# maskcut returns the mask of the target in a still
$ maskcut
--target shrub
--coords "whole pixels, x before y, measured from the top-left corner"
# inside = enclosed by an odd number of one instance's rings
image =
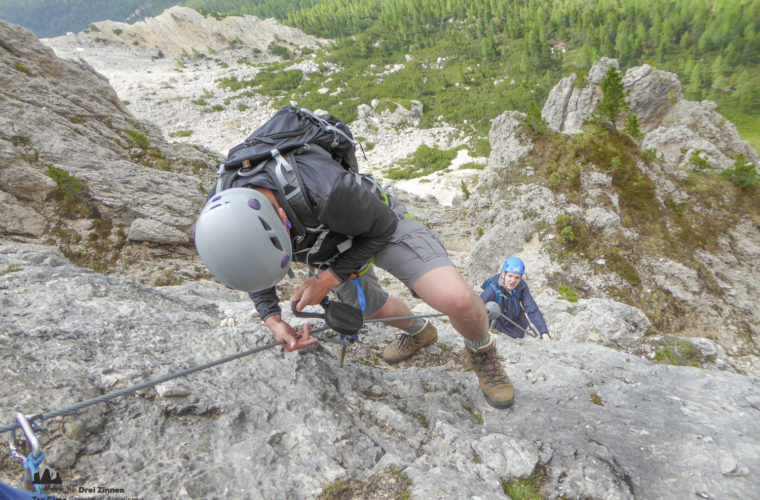
[[[197,9],[198,12],[205,17],[212,17],[218,21],[222,21],[222,15],[219,13],[214,11],[210,11],[205,9]]]
[[[409,179],[424,176],[434,172],[446,169],[457,154],[458,149],[441,150],[421,144],[413,154],[398,167],[392,167],[386,173],[386,177],[390,179]]]
[[[466,169],[478,170],[482,170],[488,165],[484,163],[469,162],[464,164],[460,165],[459,169],[461,170]]]
[[[541,485],[547,480],[544,471],[538,470],[529,477],[524,479],[513,479],[509,480],[501,478],[502,487],[505,494],[510,498],[514,500],[540,500],[544,497],[540,491]]]
[[[272,41],[268,47],[269,51],[274,55],[282,57],[284,59],[291,59],[291,54],[287,48]]]
[[[760,176],[758,176],[757,170],[753,164],[747,161],[745,156],[740,153],[735,160],[734,166],[723,171],[720,175],[727,178],[743,189],[749,189],[760,184]]]
[[[63,169],[50,164],[45,164],[47,171],[47,175],[56,182],[57,187],[55,197],[64,215],[73,215],[77,214],[86,217],[91,216],[91,209],[85,204],[78,199],[77,195],[81,192],[83,185],[78,179],[67,171]]]
[[[675,212],[677,216],[682,217],[684,213],[686,203],[685,201],[677,202],[671,198],[667,198],[665,201],[665,205],[671,208]]]
[[[465,199],[469,199],[469,198],[471,194],[463,178],[460,182],[460,187]]]
[[[638,123],[637,115],[633,114],[629,114],[626,120],[625,127],[625,132],[638,141],[643,138],[644,134],[640,130],[639,121]]]
[[[66,170],[50,164],[46,164],[47,171],[47,175],[56,182],[58,192],[67,197],[72,197],[77,195],[80,191],[82,187],[82,183]]]
[[[191,135],[192,135],[193,131],[191,130],[178,130],[180,131],[173,132],[169,134],[172,137],[187,137]]]
[[[682,366],[688,366],[699,367],[702,360],[702,355],[694,345],[687,341],[674,337],[667,336],[663,341],[662,346],[654,353],[654,361],[658,363]]]
[[[568,225],[562,229],[560,233],[560,237],[564,243],[568,241],[573,242],[577,241],[577,238],[573,230],[572,226]]]
[[[126,129],[125,132],[132,140],[136,145],[142,148],[147,148],[150,144],[148,139],[145,135],[135,130]]]
[[[271,93],[278,93],[282,91],[292,90],[298,88],[303,78],[303,72],[299,69],[290,70],[275,72],[269,72],[263,71],[258,74],[253,81],[253,85],[261,85],[261,91]]]
[[[527,115],[526,119],[532,135],[535,137],[547,130],[548,124],[543,118],[534,101],[531,101],[528,107]]]
[[[578,297],[576,292],[569,287],[565,285],[560,285],[558,288],[559,298],[567,301],[573,303],[578,301]]]
[[[656,158],[657,157],[657,153],[656,149],[649,148],[642,152],[642,158],[646,161],[650,161]]]
[[[616,247],[612,246],[605,254],[605,259],[607,263],[607,267],[633,285],[639,285],[641,280],[635,267],[631,262],[629,258]]]
[[[552,189],[554,189],[558,187],[561,179],[559,173],[555,172],[551,174],[550,187]]]
[[[241,89],[255,86],[257,83],[253,80],[247,80],[239,81],[236,75],[232,75],[232,76],[228,78],[224,78],[216,80],[221,88],[230,91],[237,91]]]
[[[696,150],[690,157],[688,165],[692,167],[696,172],[703,173],[707,170],[712,170],[714,167],[704,158],[700,156],[703,150]]]

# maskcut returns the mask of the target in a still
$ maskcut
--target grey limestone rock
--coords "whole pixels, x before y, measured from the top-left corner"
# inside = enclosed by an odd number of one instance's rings
[[[588,82],[579,82],[576,73],[564,78],[557,84],[548,97],[542,110],[542,116],[548,123],[552,130],[569,134],[577,134],[582,132],[583,123],[591,114],[602,95],[599,85],[611,66],[619,67],[616,59],[603,58],[593,64],[589,72]]]
[[[170,245],[187,245],[193,224],[204,198],[198,187],[202,179],[211,177],[210,167],[206,177],[195,174],[194,170],[211,163],[211,156],[188,146],[170,147],[156,126],[132,117],[105,78],[82,60],[62,60],[24,28],[0,21],[0,77],[4,96],[0,104],[0,154],[3,164],[0,174],[0,188],[13,207],[2,227],[2,234],[32,236],[40,241],[65,237],[68,245],[79,245],[79,250],[88,251],[85,243],[94,239],[90,231],[77,232],[79,227],[55,203],[63,197],[76,195],[84,209],[78,209],[76,218],[99,219],[102,227],[111,226],[115,232],[128,227],[136,220],[150,220],[154,231],[132,231],[132,240],[158,241]],[[80,185],[75,193],[71,187],[59,187],[51,176],[51,169],[77,181]],[[166,235],[155,234],[157,228],[165,228]]]
[[[757,166],[758,155],[748,142],[741,140],[735,126],[715,111],[716,105],[710,101],[694,102],[683,99],[680,82],[677,75],[646,65],[629,68],[622,79],[631,113],[637,115],[641,132],[645,134],[640,146],[643,150],[652,149],[663,155],[668,164],[684,165],[697,152],[714,166],[722,169],[732,166],[736,155],[741,154]],[[595,111],[596,105],[603,95],[599,85],[610,67],[619,67],[617,59],[602,58],[593,64],[586,83],[578,84],[578,76],[574,74],[561,80],[551,91],[542,110],[542,115],[552,130],[568,134],[582,133],[583,122]],[[621,117],[618,128],[622,127],[624,121]]]
[[[135,219],[130,226],[127,235],[128,240],[153,242],[164,244],[183,244],[189,241],[187,234],[154,219]]]
[[[33,208],[20,204],[14,195],[0,191],[0,231],[7,233],[19,235],[34,236],[38,237],[43,235],[47,226],[47,220]]]
[[[462,341],[447,322],[435,320],[440,344],[393,368],[371,361],[381,347],[396,335],[390,328],[373,325],[348,352],[344,368],[338,368],[337,348],[321,344],[302,355],[272,349],[183,378],[46,422],[46,431],[40,435],[47,466],[62,473],[64,487],[93,481],[122,488],[128,496],[159,498],[311,498],[339,479],[365,481],[393,465],[412,482],[408,490],[413,498],[503,498],[502,480],[525,478],[540,470],[547,477],[541,493],[548,497],[583,498],[751,498],[760,488],[760,481],[752,471],[760,468],[760,379],[719,371],[660,365],[595,344],[495,337],[497,347],[516,389],[515,407],[499,411],[486,404],[472,371],[466,371],[455,353]],[[71,266],[52,247],[0,241],[0,320],[4,324],[0,339],[11,355],[0,358],[4,382],[0,391],[0,406],[30,413],[55,409],[270,342],[271,337],[257,318],[240,314],[249,298],[210,282],[155,288]],[[20,486],[21,466],[13,462],[0,472],[3,483]]]

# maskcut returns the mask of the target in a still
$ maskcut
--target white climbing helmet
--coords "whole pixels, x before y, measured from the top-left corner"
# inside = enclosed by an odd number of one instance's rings
[[[195,225],[195,245],[199,255],[214,276],[221,282],[231,288],[248,292],[260,291],[275,285],[286,275],[290,263],[292,248],[288,232],[271,202],[259,191],[248,188],[231,188],[213,197],[206,203]]]

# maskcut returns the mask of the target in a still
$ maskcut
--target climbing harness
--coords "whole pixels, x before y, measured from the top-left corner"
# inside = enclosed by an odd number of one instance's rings
[[[324,309],[325,313],[305,312],[296,311],[297,301],[291,304],[291,311],[294,316],[302,318],[314,318],[323,319],[327,327],[337,332],[340,336],[340,341],[341,349],[338,366],[342,368],[347,346],[357,341],[357,333],[363,326],[363,306],[361,310],[344,303],[331,301],[326,297],[320,304]]]
[[[297,302],[291,303],[291,311],[294,316],[302,318],[315,318],[324,320],[326,326],[340,334],[340,340],[333,340],[341,345],[341,349],[339,361],[339,367],[343,367],[343,363],[347,346],[357,341],[357,332],[364,327],[366,323],[389,322],[403,320],[444,316],[444,313],[437,313],[405,316],[369,319],[364,319],[363,315],[365,306],[362,302],[363,295],[360,284],[353,283],[357,286],[357,292],[360,298],[361,310],[342,302],[332,301],[326,297],[320,304],[324,309],[325,313],[307,312],[298,312],[296,308]],[[360,278],[356,275],[352,275],[352,282],[354,278]]]

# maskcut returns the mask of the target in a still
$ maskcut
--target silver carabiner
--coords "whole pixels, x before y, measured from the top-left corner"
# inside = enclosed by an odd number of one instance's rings
[[[38,458],[41,452],[39,442],[29,421],[21,412],[15,414],[17,421],[23,432],[27,447],[31,449],[32,456],[36,459]],[[15,433],[15,429],[12,429],[9,444],[10,451],[12,456],[23,463],[26,459],[26,455],[21,452],[19,448],[20,444],[20,440],[17,440]],[[38,418],[41,419],[41,415],[36,415],[31,417],[32,423]]]

